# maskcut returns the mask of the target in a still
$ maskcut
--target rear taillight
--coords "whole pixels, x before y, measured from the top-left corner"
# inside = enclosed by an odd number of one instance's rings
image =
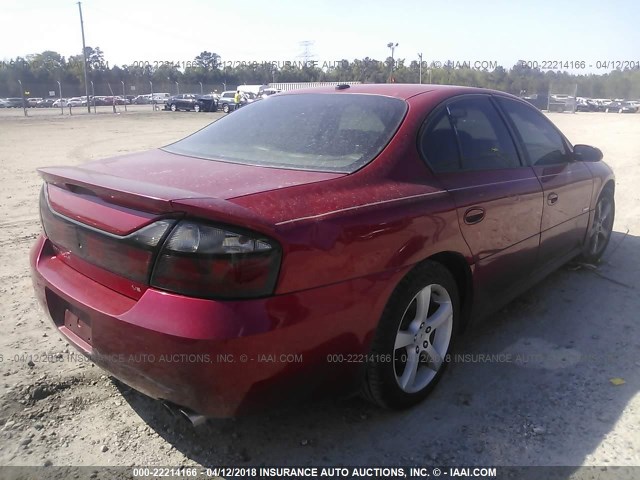
[[[197,297],[226,299],[260,297],[272,294],[275,288],[281,257],[281,249],[274,240],[268,239],[255,232],[243,232],[220,226],[209,225],[187,220],[183,220],[177,224],[166,239],[158,256],[151,278],[151,286],[165,290]]]
[[[113,235],[70,220],[52,211],[49,205],[44,189],[41,198],[40,211],[43,228],[46,235],[57,248],[57,253],[63,256],[70,253],[90,263],[127,278],[140,283],[147,283],[155,253],[159,244],[171,226],[175,224],[175,220],[160,220],[126,236]]]

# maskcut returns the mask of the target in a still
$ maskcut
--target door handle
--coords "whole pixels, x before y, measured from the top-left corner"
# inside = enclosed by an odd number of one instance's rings
[[[469,225],[476,224],[483,220],[485,216],[485,211],[481,208],[475,207],[467,210],[464,215],[464,222]]]
[[[556,203],[557,202],[559,197],[558,196],[555,192],[553,192],[549,194],[548,193],[547,200],[548,205],[552,205]]]

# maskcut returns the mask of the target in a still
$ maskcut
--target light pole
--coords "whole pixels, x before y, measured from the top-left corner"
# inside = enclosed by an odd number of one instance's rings
[[[64,109],[62,100],[62,96],[61,81],[57,81],[57,82],[59,86],[59,96],[61,112],[61,115],[64,115]]]
[[[80,17],[82,37],[83,49],[83,62],[84,70],[85,90],[87,102],[88,113],[91,113],[91,109],[89,101],[88,81],[87,70],[87,64],[86,51],[84,30],[82,13],[81,2],[78,2]]]
[[[421,85],[422,81],[422,65],[423,59],[422,61],[423,56],[422,53],[418,53],[419,61],[420,61],[419,68],[419,82]]]
[[[203,94],[203,83],[201,82],[199,82],[200,85],[201,95]]]
[[[176,92],[177,96],[178,95],[180,94],[179,87],[179,82],[177,81],[175,81],[176,89],[177,94]]]
[[[151,94],[151,102],[153,110],[155,111],[155,104],[153,100],[153,82],[151,81],[149,81]]]
[[[18,79],[18,82],[20,86],[21,95],[22,103],[24,114],[25,117],[27,117],[26,102],[24,96],[24,91],[22,83],[20,79]]]
[[[400,44],[397,43],[389,42],[387,45],[388,49],[389,47],[391,51],[391,58],[390,77],[390,81],[393,81],[394,60],[394,52],[395,48]]]

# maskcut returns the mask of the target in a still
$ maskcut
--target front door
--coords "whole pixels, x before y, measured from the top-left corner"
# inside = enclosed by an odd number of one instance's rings
[[[543,268],[549,264],[566,260],[567,256],[578,252],[584,241],[589,219],[589,211],[593,187],[593,179],[588,167],[582,163],[573,159],[567,143],[562,135],[548,119],[537,110],[520,101],[499,97],[498,102],[512,122],[523,144],[528,161],[542,184],[544,196],[544,206],[541,224],[541,241],[538,262],[538,267]]]

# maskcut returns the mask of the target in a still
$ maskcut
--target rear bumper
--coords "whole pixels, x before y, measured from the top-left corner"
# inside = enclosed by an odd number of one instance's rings
[[[224,302],[192,298],[149,289],[136,301],[94,281],[71,268],[53,254],[48,239],[40,237],[31,252],[32,279],[37,297],[62,335],[95,363],[123,382],[151,397],[166,400],[208,416],[218,417],[235,415],[333,390],[356,386],[364,364],[360,355],[368,352],[374,330],[391,290],[406,272],[400,271],[362,278],[296,293],[255,300]],[[340,362],[330,354],[344,354]]]

